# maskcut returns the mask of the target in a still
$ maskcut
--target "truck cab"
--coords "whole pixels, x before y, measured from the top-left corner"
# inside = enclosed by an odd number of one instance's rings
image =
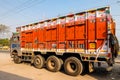
[[[15,53],[19,53],[21,52],[20,47],[20,34],[18,32],[14,32],[10,41],[10,54],[13,59]],[[16,54],[18,55],[20,54]]]

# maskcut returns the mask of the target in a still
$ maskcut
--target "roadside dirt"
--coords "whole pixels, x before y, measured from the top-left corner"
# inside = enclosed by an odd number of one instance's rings
[[[87,74],[83,75],[75,76],[75,77],[67,75],[65,73],[62,69],[61,71],[54,73],[55,72],[51,72],[47,70],[46,69],[46,68],[41,69],[37,69],[30,65],[31,64],[25,63],[19,64],[15,64],[10,57],[9,53],[0,52],[0,80],[120,80],[120,63],[116,63],[112,71],[111,72],[107,72],[104,68],[96,68],[94,72],[92,73]]]

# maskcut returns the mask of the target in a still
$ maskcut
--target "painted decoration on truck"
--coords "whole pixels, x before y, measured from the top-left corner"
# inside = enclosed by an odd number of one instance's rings
[[[70,16],[67,16],[66,19],[66,23],[73,22],[74,22],[74,15]]]
[[[51,26],[52,22],[53,21],[47,21],[47,22],[46,26],[49,27]]]
[[[35,25],[32,25],[32,29],[35,29]]]
[[[59,24],[65,24],[66,20],[65,21],[65,17],[59,19]]]
[[[41,29],[44,28],[44,22],[40,22],[40,27]]]
[[[57,24],[60,24],[60,19],[57,19]]]
[[[104,9],[98,9],[97,11],[97,15],[95,16],[100,17],[104,17],[102,18],[106,17],[106,10]]]
[[[110,11],[108,7],[105,9],[105,11],[107,15],[107,19],[110,23],[112,19],[112,18],[110,14]]]
[[[45,27],[47,27],[48,23],[46,20],[43,25]]]
[[[36,29],[39,28],[39,24],[38,22],[35,26]]]
[[[25,31],[25,26],[22,26],[21,31]]]
[[[57,20],[55,19],[56,20],[52,20],[51,24],[52,26],[57,24]]]
[[[29,25],[29,30],[33,29],[32,28],[32,25]]]
[[[111,18],[110,11],[108,7],[104,8],[102,8],[97,10],[97,17],[107,18],[107,20],[111,22]]]
[[[88,15],[87,13],[88,17],[89,20],[94,20],[96,15],[96,12],[94,11],[88,11]]]
[[[37,28],[40,28],[41,24],[39,22]]]
[[[57,26],[56,27],[57,23],[57,19],[55,18],[51,20],[51,28],[56,28]]]
[[[84,13],[79,13],[75,15],[75,21],[85,21],[86,17],[86,14]]]
[[[28,30],[30,28],[27,26],[25,26],[25,30]]]

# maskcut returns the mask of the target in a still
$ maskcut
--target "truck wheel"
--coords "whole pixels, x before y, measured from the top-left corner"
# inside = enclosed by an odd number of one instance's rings
[[[83,65],[79,59],[75,57],[72,57],[68,58],[65,60],[64,67],[66,73],[72,76],[76,76],[82,74],[83,70]]]
[[[36,55],[34,59],[34,62],[33,63],[35,67],[39,69],[43,67],[45,62],[45,59],[40,55]]]
[[[61,68],[61,64],[62,64],[60,60],[60,59],[55,56],[51,56],[49,57],[48,58],[46,64],[47,69],[53,72],[56,72],[60,70]]]
[[[19,64],[21,63],[21,58],[16,54],[15,53],[13,59],[14,63]]]

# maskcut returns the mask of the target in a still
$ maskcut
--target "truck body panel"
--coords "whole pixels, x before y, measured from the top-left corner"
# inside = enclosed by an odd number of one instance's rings
[[[78,48],[80,52],[80,49],[82,54],[84,50],[84,54],[91,53],[97,54],[100,52],[96,51],[103,45],[106,40],[107,42],[108,36],[108,22],[111,22],[107,20],[108,15],[111,15],[107,13],[106,12],[107,7],[105,8],[104,8],[96,10],[90,10],[86,12],[76,13],[77,14],[72,14],[58,18],[57,17],[54,21],[53,19],[40,22],[36,24],[30,24],[32,25],[30,29],[27,28],[29,28],[29,24],[28,26],[23,26],[23,31],[19,32],[21,33],[21,48],[31,48],[35,50],[39,50],[45,48],[43,49],[48,50],[57,49],[58,53],[60,49],[61,50],[64,50],[63,53],[66,52],[77,52],[76,48],[77,50]],[[106,54],[108,53],[106,50]],[[115,32],[114,30],[113,32]],[[28,46],[29,44],[29,47]]]

